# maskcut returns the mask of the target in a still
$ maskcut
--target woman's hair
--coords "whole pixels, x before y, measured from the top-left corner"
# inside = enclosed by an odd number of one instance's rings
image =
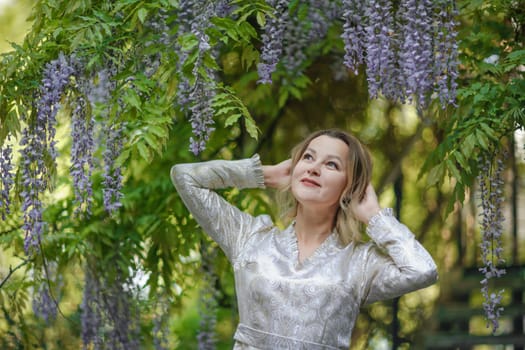
[[[347,183],[339,199],[339,207],[336,214],[335,221],[335,226],[342,244],[346,245],[353,241],[357,241],[361,239],[359,222],[355,217],[351,209],[350,201],[355,200],[361,201],[365,195],[366,189],[371,180],[372,166],[372,160],[369,152],[363,144],[354,136],[344,131],[337,129],[327,129],[318,131],[311,134],[292,149],[291,157],[292,161],[291,170],[293,170],[312,140],[323,135],[338,139],[344,142],[349,148],[347,163]],[[289,185],[282,190],[285,197],[285,216],[289,218],[294,218],[297,214],[298,203],[291,192],[291,186]]]

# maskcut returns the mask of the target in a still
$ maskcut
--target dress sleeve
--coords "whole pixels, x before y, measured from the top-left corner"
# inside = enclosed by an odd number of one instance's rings
[[[437,268],[431,256],[415,238],[412,232],[394,217],[391,208],[386,208],[372,218],[367,226],[367,233],[375,243],[366,252],[365,263],[363,274],[365,281],[365,289],[363,297],[364,304],[368,304],[376,301],[390,299],[426,287],[436,282],[438,277]]]
[[[177,164],[171,168],[171,179],[181,198],[188,209],[202,229],[214,239],[224,251],[228,258],[233,261],[240,251],[251,233],[265,229],[272,225],[271,219],[266,215],[255,217],[242,211],[228,202],[213,190],[234,187],[239,189],[248,188],[264,188],[264,178],[261,163],[257,154],[251,158],[233,161],[219,160],[197,163]]]

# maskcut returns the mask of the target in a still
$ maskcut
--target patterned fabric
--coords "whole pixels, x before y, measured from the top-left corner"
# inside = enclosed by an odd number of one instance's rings
[[[263,172],[258,154],[249,159],[230,161],[217,160],[201,163],[175,165],[171,172],[171,178],[181,198],[201,227],[221,246],[234,268],[236,292],[238,300],[240,321],[234,337],[236,341],[234,349],[348,349],[352,331],[361,306],[372,302],[392,298],[428,286],[437,280],[436,266],[430,255],[416,240],[407,227],[397,221],[388,207],[371,219],[366,230],[372,241],[364,243],[354,243],[344,246],[339,242],[337,232],[333,232],[309,258],[299,263],[298,246],[293,223],[282,231],[275,226],[268,215],[252,216],[231,205],[213,190],[227,187],[248,188],[264,188]]]

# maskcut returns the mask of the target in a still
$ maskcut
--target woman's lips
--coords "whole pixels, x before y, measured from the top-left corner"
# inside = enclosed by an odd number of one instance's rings
[[[320,184],[314,180],[307,178],[303,178],[302,180],[301,178],[301,183],[305,184],[307,186],[313,186],[320,187]]]

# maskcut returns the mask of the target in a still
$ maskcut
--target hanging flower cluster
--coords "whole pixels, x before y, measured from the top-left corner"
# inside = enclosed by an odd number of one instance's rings
[[[459,12],[453,1],[441,0],[438,4],[438,9],[439,13],[437,22],[442,24],[438,28],[435,36],[434,79],[437,83],[438,87],[437,91],[442,106],[449,104],[455,105],[457,86],[457,81],[459,73],[457,68],[459,64],[457,32],[456,27],[457,25],[456,18]]]
[[[9,143],[9,138],[7,138],[4,145],[0,147],[0,212],[2,220],[5,220],[6,214],[10,214],[10,191],[14,183],[14,179],[12,159],[12,148]]]
[[[214,266],[217,256],[217,248],[208,246],[204,242],[201,246],[201,256],[202,262],[201,269],[204,274],[203,285],[200,290],[199,299],[199,306],[198,304],[200,319],[198,338],[199,349],[206,350],[214,350],[216,347],[216,330],[215,330],[217,319],[217,291],[215,287],[217,278]]]
[[[344,10],[342,15],[344,20],[342,37],[345,51],[344,60],[344,64],[357,76],[359,65],[364,62],[364,52],[365,32],[363,24],[361,20],[364,16],[364,2],[357,0],[343,0],[342,4]]]
[[[152,333],[154,346],[155,350],[167,350],[171,348],[169,343],[168,336],[170,334],[169,323],[169,301],[167,297],[163,294],[158,295],[156,301],[157,307],[154,314],[153,323],[153,331]]]
[[[58,311],[58,302],[56,298],[58,297],[58,291],[62,286],[62,277],[57,272],[57,263],[54,261],[48,261],[42,267],[40,274],[45,277],[39,283],[33,294],[32,308],[35,315],[36,316],[41,319],[47,324],[49,324],[56,319]]]
[[[71,116],[71,135],[72,139],[71,158],[71,166],[70,173],[72,177],[76,205],[75,212],[78,215],[84,211],[91,216],[91,209],[93,198],[93,194],[91,178],[93,167],[93,153],[95,148],[94,135],[94,120],[90,116],[86,114],[86,100],[81,96],[76,99],[76,104]]]
[[[231,8],[226,0],[218,1],[197,1],[189,0],[180,2],[179,23],[178,35],[182,36],[190,34],[194,36],[197,41],[197,55],[192,68],[191,80],[187,77],[182,77],[178,91],[179,97],[178,102],[181,110],[189,114],[189,120],[194,134],[190,139],[190,151],[196,155],[204,150],[210,135],[214,128],[212,101],[216,93],[215,70],[212,66],[205,64],[205,56],[210,55],[215,61],[217,53],[212,50],[209,37],[206,31],[209,27],[211,18],[229,15]],[[180,68],[184,65],[190,54],[181,50],[179,61]]]
[[[491,279],[499,277],[506,273],[505,269],[500,267],[504,262],[502,255],[503,251],[502,244],[502,236],[504,216],[502,212],[502,208],[504,200],[504,182],[502,176],[504,165],[502,160],[497,158],[494,164],[492,159],[487,158],[485,159],[480,159],[480,173],[478,180],[480,188],[481,206],[482,211],[481,216],[481,221],[482,241],[480,245],[483,265],[480,269],[484,276],[481,282],[482,286],[481,291],[484,298],[483,306],[487,320],[487,327],[491,327],[494,334],[499,327],[499,318],[503,308],[501,305],[503,291],[491,292],[489,286]]]
[[[262,35],[262,42],[263,46],[261,50],[260,61],[257,67],[259,76],[259,83],[272,83],[271,75],[275,70],[282,54],[283,48],[284,37],[289,19],[289,15],[288,8],[289,0],[272,0],[267,3],[274,8],[272,17],[269,17],[266,21]]]
[[[35,118],[25,120],[28,125],[23,131],[20,143],[21,147],[21,165],[23,181],[23,189],[21,196],[23,201],[22,208],[24,224],[25,238],[24,248],[27,254],[38,248],[44,228],[42,213],[43,208],[41,200],[41,196],[47,188],[49,177],[46,161],[54,163],[57,153],[55,148],[56,118],[63,92],[70,83],[70,79],[75,73],[71,59],[61,54],[58,58],[46,64],[43,75],[38,98]]]
[[[339,7],[336,1],[329,1],[309,0],[302,7],[300,6],[290,17],[286,23],[287,25],[284,34],[283,55],[282,59],[283,67],[292,75],[301,72],[301,66],[307,61],[308,48],[312,42],[317,42],[325,37],[331,24],[339,17]]]
[[[140,348],[139,323],[139,315],[135,306],[132,293],[124,287],[125,283],[119,275],[114,280],[110,280],[105,276],[98,276],[92,267],[86,265],[84,294],[81,306],[81,316],[83,349],[94,349],[131,350]]]
[[[455,102],[457,70],[457,50],[455,17],[457,13],[454,0],[409,0],[401,2],[396,10],[392,0],[373,0],[366,2],[354,0],[343,0],[343,18],[344,22],[342,38],[345,44],[345,64],[356,74],[360,64],[366,63],[366,71],[370,96],[376,98],[381,92],[386,98],[404,103],[415,98],[417,103],[424,108],[427,104],[433,91],[438,92],[442,106]]]
[[[122,169],[118,166],[115,163],[122,150],[123,144],[123,133],[125,125],[121,124],[111,125],[107,125],[105,128],[105,135],[106,143],[103,155],[104,162],[103,183],[103,201],[106,211],[110,214],[115,213],[122,205],[121,200],[123,196],[122,191],[121,193],[123,182]]]

